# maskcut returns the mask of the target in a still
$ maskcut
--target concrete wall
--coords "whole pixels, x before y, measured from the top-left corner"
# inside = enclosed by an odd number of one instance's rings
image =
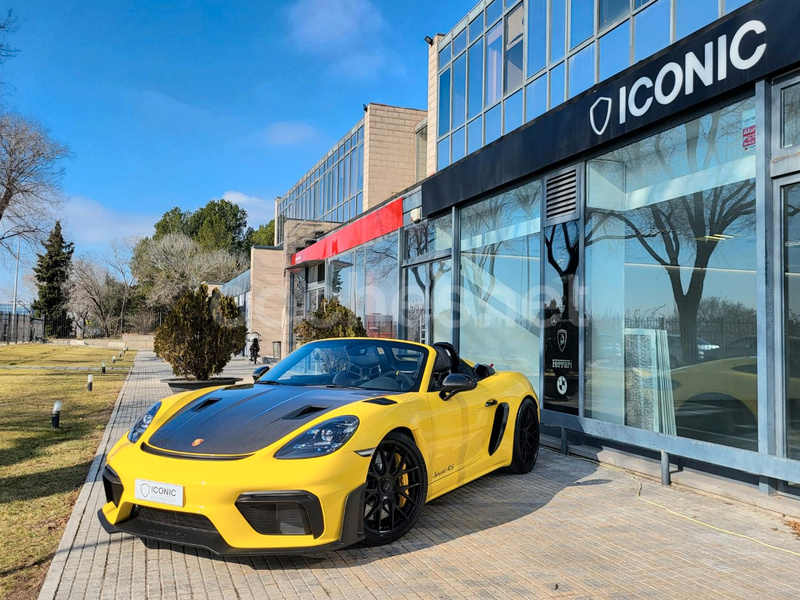
[[[279,248],[254,247],[251,248],[250,269],[250,321],[247,328],[251,332],[256,332],[260,335],[261,355],[272,355],[272,342],[282,340],[282,329],[284,261],[284,251]]]
[[[434,38],[433,44],[429,46],[428,67],[428,130],[427,153],[427,176],[433,175],[437,170],[437,149],[438,125],[438,43],[445,35],[437,34]]]
[[[373,103],[369,105],[365,119],[364,164],[363,210],[367,210],[383,202],[417,181],[416,152],[416,127],[428,114],[423,110],[402,108]]]

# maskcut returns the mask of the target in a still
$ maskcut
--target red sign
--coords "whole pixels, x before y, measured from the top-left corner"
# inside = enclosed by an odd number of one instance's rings
[[[378,238],[401,228],[403,223],[403,199],[399,198],[339,229],[293,255],[291,261],[292,266],[299,265],[305,262],[324,260]]]

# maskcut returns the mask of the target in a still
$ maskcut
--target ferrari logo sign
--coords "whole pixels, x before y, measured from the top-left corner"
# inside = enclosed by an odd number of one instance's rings
[[[562,353],[565,349],[567,344],[567,332],[563,329],[559,329],[557,333],[557,341],[559,349]]]
[[[198,446],[204,442],[204,439],[202,438],[198,438],[193,441],[191,445],[194,447]]]

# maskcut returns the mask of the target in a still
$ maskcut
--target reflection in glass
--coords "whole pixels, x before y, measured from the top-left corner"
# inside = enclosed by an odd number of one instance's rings
[[[508,14],[506,18],[506,51],[504,92],[507,93],[521,87],[523,80],[523,42],[524,22],[523,24],[524,7],[520,5]]]
[[[502,14],[503,9],[503,5],[501,0],[495,0],[489,4],[486,8],[485,12],[486,16],[486,23],[487,27],[493,24]]]
[[[594,34],[594,0],[570,0],[570,48],[574,48]]]
[[[565,83],[564,62],[551,69],[549,73],[550,79],[550,107],[551,109],[559,105],[564,101],[565,89]]]
[[[727,14],[743,6],[752,0],[725,0],[725,13]]]
[[[520,90],[505,101],[505,108],[504,133],[507,133],[517,128],[522,124],[523,112],[523,105],[522,101],[523,92]]]
[[[466,48],[467,40],[466,38],[467,34],[466,30],[464,30],[456,36],[453,41],[453,56],[457,56]]]
[[[365,303],[365,311],[364,323],[368,336],[372,337],[391,338],[397,338],[398,304],[397,300],[398,290],[398,261],[397,252],[398,242],[396,233],[380,239],[365,248],[366,278]]]
[[[446,134],[450,129],[450,68],[439,74],[439,89],[438,132],[440,136]]]
[[[482,14],[470,22],[468,29],[469,37],[469,43],[473,43],[475,41],[479,38],[483,31],[483,21]]]
[[[427,234],[427,252],[435,252],[444,250],[448,250],[452,248],[452,217],[450,212],[439,217],[429,220]]]
[[[538,180],[528,184],[461,209],[461,257],[460,352],[469,359],[524,373],[538,391],[539,384],[539,342],[538,299],[535,292],[538,288],[540,267],[539,258],[539,242],[542,184]]]
[[[439,50],[439,69],[445,66],[447,62],[449,62],[451,58],[451,47],[449,43]]]
[[[547,109],[547,77],[543,75],[526,86],[526,122],[531,120],[545,113]]]
[[[482,117],[478,117],[478,118],[470,122],[467,127],[467,151],[469,155],[482,147],[483,123]]]
[[[591,87],[594,83],[594,67],[595,45],[593,42],[569,58],[569,98],[573,97]]]
[[[627,14],[630,9],[629,0],[599,0],[599,28],[601,31]]]
[[[404,273],[405,283],[403,287],[404,291],[404,314],[403,321],[406,340],[422,343],[426,343],[426,299],[428,287],[428,263],[405,268]]]
[[[635,26],[635,49],[634,54],[636,62],[652,55],[669,45],[670,39],[670,7],[669,0],[659,0],[634,16]]]
[[[747,99],[593,160],[587,164],[586,282],[587,288],[586,417],[757,451],[757,379],[755,375],[756,291],[755,149],[742,143],[742,125],[755,115],[755,101]]]
[[[330,275],[329,288],[329,297],[334,298],[338,298],[341,304],[355,312],[356,306],[354,279],[355,274],[354,263],[355,259],[353,253],[343,253],[330,260],[327,271]]]
[[[441,170],[450,165],[450,141],[448,136],[438,142],[437,149],[437,170]]]
[[[528,55],[527,77],[530,77],[545,67],[547,58],[547,29],[546,6],[547,0],[529,0],[528,5],[527,41]]]
[[[718,4],[717,0],[676,0],[676,39],[679,39],[701,28],[715,20],[718,16]]]
[[[466,55],[462,55],[454,61],[452,69],[453,75],[453,93],[452,116],[452,129],[457,128],[464,124],[466,119],[466,74],[467,60]]]
[[[602,37],[599,42],[599,80],[602,81],[620,72],[630,66],[630,58],[629,53],[630,41],[629,37],[630,31],[630,19],[623,23]]]
[[[490,107],[499,100],[502,93],[502,71],[503,39],[502,41],[503,28],[502,23],[499,23],[486,34],[485,105]]]
[[[785,338],[784,342],[785,370],[787,456],[794,459],[800,459],[800,184],[794,184],[783,188],[784,223],[785,307]]]
[[[501,115],[501,110],[502,106],[499,103],[497,106],[485,113],[485,144],[487,145],[497,139],[501,136],[501,128],[502,124]]]
[[[550,0],[550,61],[553,62],[559,60],[564,56],[565,48],[565,35],[566,21],[565,6],[566,0]]]
[[[483,105],[482,99],[483,81],[483,43],[476,43],[469,48],[468,55],[469,64],[468,95],[468,118],[472,118],[480,113]]]
[[[466,128],[462,127],[462,128],[454,132],[451,137],[452,142],[451,163],[454,163],[465,157]]]
[[[782,121],[782,129],[781,146],[784,148],[795,146],[800,144],[800,84],[796,84],[783,89],[781,99]]]
[[[430,263],[431,301],[431,330],[430,343],[452,341],[452,268],[450,259]]]

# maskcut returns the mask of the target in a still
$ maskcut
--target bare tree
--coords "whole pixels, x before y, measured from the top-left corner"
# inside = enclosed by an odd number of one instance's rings
[[[242,272],[244,267],[241,257],[224,250],[203,251],[198,244],[186,235],[171,233],[156,240],[146,239],[137,244],[131,263],[131,271],[138,281],[145,288],[149,305],[155,306],[171,304],[183,291],[197,289],[202,282],[226,282]]]
[[[12,239],[19,237],[29,243],[36,243],[49,233],[52,222],[52,211],[64,201],[59,188],[64,170],[58,164],[70,154],[66,146],[51,139],[46,132],[38,123],[28,120],[17,114],[0,115],[0,248],[13,252]],[[3,44],[0,42],[0,62],[3,57]]]

